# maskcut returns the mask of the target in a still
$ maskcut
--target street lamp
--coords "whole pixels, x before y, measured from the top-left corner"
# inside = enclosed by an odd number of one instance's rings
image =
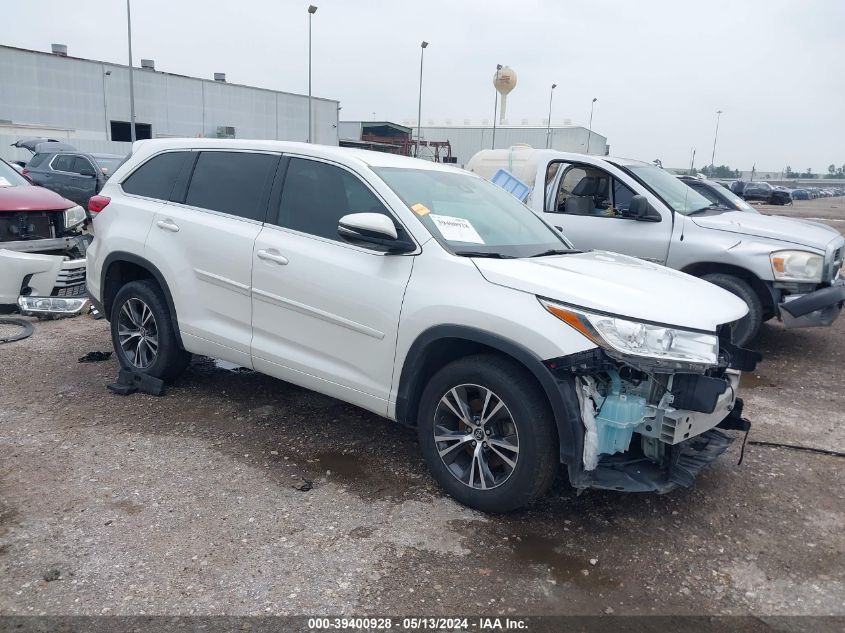
[[[309,15],[308,38],[308,129],[307,142],[312,143],[312,34],[311,36],[312,18],[319,7],[310,4],[307,10]]]
[[[497,64],[496,69],[496,76],[494,84],[495,91],[494,104],[493,130],[492,133],[492,144],[491,149],[495,149],[496,122],[497,116],[498,94],[498,83],[499,73],[503,67],[501,64]]]
[[[136,127],[135,114],[134,91],[133,63],[132,56],[132,38],[131,17],[130,0],[127,0],[127,19],[128,41],[128,58],[130,101],[130,136],[133,143],[136,139]]]
[[[427,47],[429,43],[426,41],[422,41],[420,45],[421,49],[420,66],[419,92],[418,109],[418,122],[417,137],[415,153],[415,157],[419,158],[420,150],[421,126],[421,102],[422,94],[423,72],[424,51]]]
[[[591,104],[590,119],[589,121],[588,136],[586,148],[586,153],[589,154],[590,143],[591,139],[592,131],[592,122],[594,109],[594,105],[598,98],[593,97]]]
[[[547,125],[547,133],[546,146],[547,150],[550,146],[551,138],[551,125],[552,107],[553,91],[558,86],[554,82],[551,87],[550,94],[549,109],[549,113]]]
[[[713,150],[711,156],[711,165],[710,163],[711,171],[711,177],[714,169],[714,163],[716,144],[716,140],[717,142],[720,115],[724,112],[718,109],[716,113],[717,117],[714,138]]]

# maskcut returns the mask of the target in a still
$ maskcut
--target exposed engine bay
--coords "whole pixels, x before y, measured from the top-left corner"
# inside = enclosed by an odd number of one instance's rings
[[[720,430],[749,430],[751,424],[742,417],[742,400],[736,397],[741,371],[752,371],[761,357],[758,353],[731,345],[728,334],[720,336],[719,364],[713,367],[693,366],[672,369],[637,363],[633,358],[615,358],[605,350],[599,348],[545,362],[555,375],[572,381],[583,427],[582,463],[570,468],[571,483],[578,488],[601,488],[614,490],[667,492],[678,486],[690,486],[701,469],[727,450],[734,439]]]

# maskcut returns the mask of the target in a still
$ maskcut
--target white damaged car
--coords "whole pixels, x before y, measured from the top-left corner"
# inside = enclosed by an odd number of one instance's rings
[[[421,450],[434,476],[448,493],[467,505],[487,511],[511,511],[546,493],[562,463],[575,487],[660,492],[691,485],[696,474],[734,441],[725,429],[748,429],[737,393],[741,371],[753,369],[760,356],[731,344],[730,325],[747,314],[745,302],[715,285],[656,264],[608,252],[575,250],[562,234],[505,191],[468,172],[428,162],[380,153],[275,141],[160,139],[135,143],[132,154],[93,199],[95,237],[87,252],[89,294],[110,321],[117,358],[130,371],[167,380],[184,371],[191,353],[220,358],[320,392],[417,429]]]

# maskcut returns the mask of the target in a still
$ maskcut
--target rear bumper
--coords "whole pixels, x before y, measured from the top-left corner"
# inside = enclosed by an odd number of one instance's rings
[[[792,295],[785,297],[785,301],[778,306],[780,315],[786,328],[790,329],[808,327],[829,326],[838,318],[845,304],[845,279],[839,278],[829,287],[820,289],[805,295]]]

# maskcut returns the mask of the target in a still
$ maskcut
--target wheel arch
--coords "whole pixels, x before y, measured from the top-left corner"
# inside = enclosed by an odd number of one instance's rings
[[[494,333],[467,326],[453,325],[439,325],[431,328],[420,334],[409,349],[402,366],[397,393],[396,421],[406,426],[415,426],[422,392],[432,375],[445,364],[466,356],[482,353],[495,354],[508,359],[526,369],[541,388],[554,415],[559,445],[560,461],[567,464],[580,463],[583,443],[583,430],[574,381],[557,379],[545,366],[540,358],[520,344]]]
[[[107,256],[102,266],[101,283],[101,294],[104,316],[109,319],[114,298],[121,287],[131,281],[150,279],[156,282],[164,295],[179,348],[184,349],[179,328],[176,310],[169,287],[162,274],[156,266],[144,258],[127,252],[115,251]]]
[[[777,298],[772,294],[772,289],[755,274],[749,270],[739,266],[717,262],[697,262],[681,269],[682,272],[698,277],[718,273],[734,276],[748,283],[760,300],[764,311],[764,316],[774,316],[777,312],[776,308]]]

